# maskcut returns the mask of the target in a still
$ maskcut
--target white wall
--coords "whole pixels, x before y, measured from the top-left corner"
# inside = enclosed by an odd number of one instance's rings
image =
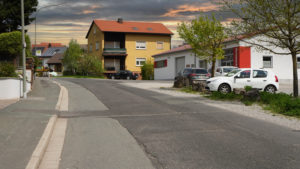
[[[199,68],[199,60],[203,60],[198,57],[196,57],[196,63],[195,62],[195,55],[189,50],[187,51],[177,52],[176,53],[166,54],[162,56],[155,56],[154,60],[157,61],[166,60],[167,58],[168,65],[167,63],[167,67],[159,68],[154,68],[154,79],[157,80],[173,80],[176,76],[175,67],[176,62],[176,58],[181,57],[185,57],[185,68],[187,65],[196,64],[196,67],[197,68]],[[211,66],[209,63],[207,67],[209,69]],[[217,61],[216,66],[219,64],[219,61]]]
[[[16,79],[0,79],[0,99],[18,99],[23,96],[23,84],[22,80]],[[27,90],[25,91],[29,92],[31,89],[31,83],[28,83],[27,81],[27,87],[26,85]]]
[[[263,68],[263,56],[272,56],[273,67],[271,68],[265,68],[265,69],[273,71],[278,77],[280,81],[285,82],[291,82],[293,78],[293,71],[292,56],[290,55],[280,55],[272,53],[270,51],[258,49],[257,47],[253,46],[248,43],[241,41],[239,46],[251,46],[251,67],[254,68]],[[263,36],[256,36],[250,39],[246,39],[246,41],[257,43],[261,44],[279,53],[285,53],[289,52],[285,49],[280,48],[272,46],[267,46],[270,44],[266,43],[262,43],[262,42],[258,40],[264,38]],[[298,69],[298,79],[300,79],[300,69]],[[297,56],[300,57],[300,55]]]

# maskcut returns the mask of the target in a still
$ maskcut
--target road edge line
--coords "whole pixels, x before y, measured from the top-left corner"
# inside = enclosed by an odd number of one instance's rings
[[[51,136],[53,132],[53,130],[57,120],[57,115],[53,115],[49,120],[49,121],[39,142],[37,146],[32,154],[31,158],[26,167],[26,169],[38,169],[40,163],[42,159],[47,147],[50,140]]]

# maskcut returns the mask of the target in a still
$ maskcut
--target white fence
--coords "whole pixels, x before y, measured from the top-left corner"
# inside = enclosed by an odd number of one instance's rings
[[[2,78],[4,79],[0,79],[0,100],[7,99],[18,99],[21,97],[23,97],[23,82],[21,79],[13,78]],[[31,83],[27,82],[26,89],[27,94],[31,89]]]

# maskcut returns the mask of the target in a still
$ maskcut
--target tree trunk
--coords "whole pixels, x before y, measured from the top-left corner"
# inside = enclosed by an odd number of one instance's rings
[[[293,89],[294,97],[298,97],[299,92],[298,91],[298,74],[297,70],[298,72],[297,67],[297,55],[296,57],[297,53],[296,52],[292,52],[293,68]]]
[[[214,77],[215,73],[215,65],[216,61],[215,56],[213,56],[212,63],[211,73],[211,77]]]

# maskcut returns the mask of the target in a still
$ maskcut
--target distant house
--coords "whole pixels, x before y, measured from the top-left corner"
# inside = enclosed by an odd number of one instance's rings
[[[53,43],[43,42],[39,44],[34,45],[36,44],[33,44],[32,47],[32,55],[37,56],[42,56],[42,55],[48,48],[53,47],[63,47],[65,46],[60,43]]]
[[[171,49],[171,38],[172,32],[162,24],[158,23],[134,22],[122,21],[124,20],[119,18],[117,21],[95,20],[92,23],[86,36],[88,40],[88,53],[97,56],[101,59],[107,74],[108,73],[113,72],[120,70],[129,70],[138,73],[142,72],[140,68],[147,60],[153,62],[153,58],[151,56]]]
[[[64,47],[51,47],[49,48],[40,56],[37,57],[39,58],[41,62],[43,67],[48,67],[49,69],[48,61],[57,54],[63,54],[66,50],[68,48]]]
[[[64,53],[57,53],[51,57],[48,61],[47,63],[49,67],[49,69],[54,71],[55,72],[63,72],[63,68],[62,63]]]

